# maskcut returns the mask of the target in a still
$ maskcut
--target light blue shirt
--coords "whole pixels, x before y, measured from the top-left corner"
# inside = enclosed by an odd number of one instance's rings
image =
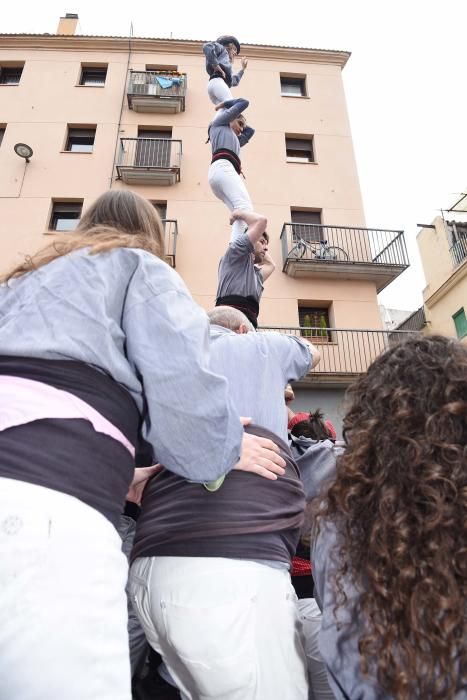
[[[159,258],[139,249],[120,248],[91,256],[86,249],[75,251],[0,287],[0,355],[81,361],[104,371],[130,393],[143,416],[142,435],[153,447],[157,460],[179,475],[198,482],[213,481],[232,468],[239,459],[243,433],[238,414],[230,397],[226,379],[209,371],[209,323],[205,312],[196,305],[178,274]]]
[[[268,429],[278,436],[287,444],[287,412],[284,400],[284,389],[287,383],[300,379],[309,371],[312,359],[309,345],[296,337],[274,332],[238,334],[223,327],[211,325],[211,351],[210,368],[214,372],[228,378],[230,389],[230,396],[239,416],[252,417],[253,423]]]

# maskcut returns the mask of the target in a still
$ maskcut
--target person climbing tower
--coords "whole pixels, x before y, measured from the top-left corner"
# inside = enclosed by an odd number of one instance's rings
[[[208,95],[211,101],[215,105],[232,99],[230,88],[238,85],[248,64],[248,59],[244,57],[241,60],[241,69],[237,74],[233,74],[232,69],[235,56],[240,54],[241,47],[239,41],[233,36],[225,35],[220,37],[215,41],[204,44],[203,48],[203,52],[206,58],[206,70],[209,76],[208,89]]]

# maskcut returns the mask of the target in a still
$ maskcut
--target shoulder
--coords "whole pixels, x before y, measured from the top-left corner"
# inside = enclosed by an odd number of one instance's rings
[[[176,291],[187,292],[186,287],[179,275],[164,261],[156,256],[142,249],[130,248],[119,248],[111,251],[107,254],[101,254],[94,256],[97,257],[108,255],[114,267],[118,269],[122,282],[126,277],[131,287],[145,286],[154,294],[161,294],[167,291]]]
[[[242,233],[234,239],[234,241],[230,242],[227,250],[227,254],[230,252],[239,253],[250,254],[254,251],[254,247],[247,233]]]

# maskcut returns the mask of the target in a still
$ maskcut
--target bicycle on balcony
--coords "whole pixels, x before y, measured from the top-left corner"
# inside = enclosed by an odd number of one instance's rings
[[[295,259],[311,258],[317,260],[345,262],[349,260],[349,256],[345,250],[337,246],[329,246],[327,240],[322,240],[315,243],[311,243],[301,237],[296,237],[294,246],[289,252],[287,257]]]

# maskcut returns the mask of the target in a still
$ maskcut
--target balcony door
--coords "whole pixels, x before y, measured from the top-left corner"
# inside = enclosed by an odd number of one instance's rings
[[[135,166],[141,167],[164,168],[169,168],[171,163],[171,146],[172,130],[158,130],[138,129],[138,138],[135,156]]]
[[[291,209],[291,216],[293,240],[295,241],[300,238],[312,243],[321,241],[323,237],[322,229],[319,225],[321,224],[321,211],[305,210],[297,210]]]

